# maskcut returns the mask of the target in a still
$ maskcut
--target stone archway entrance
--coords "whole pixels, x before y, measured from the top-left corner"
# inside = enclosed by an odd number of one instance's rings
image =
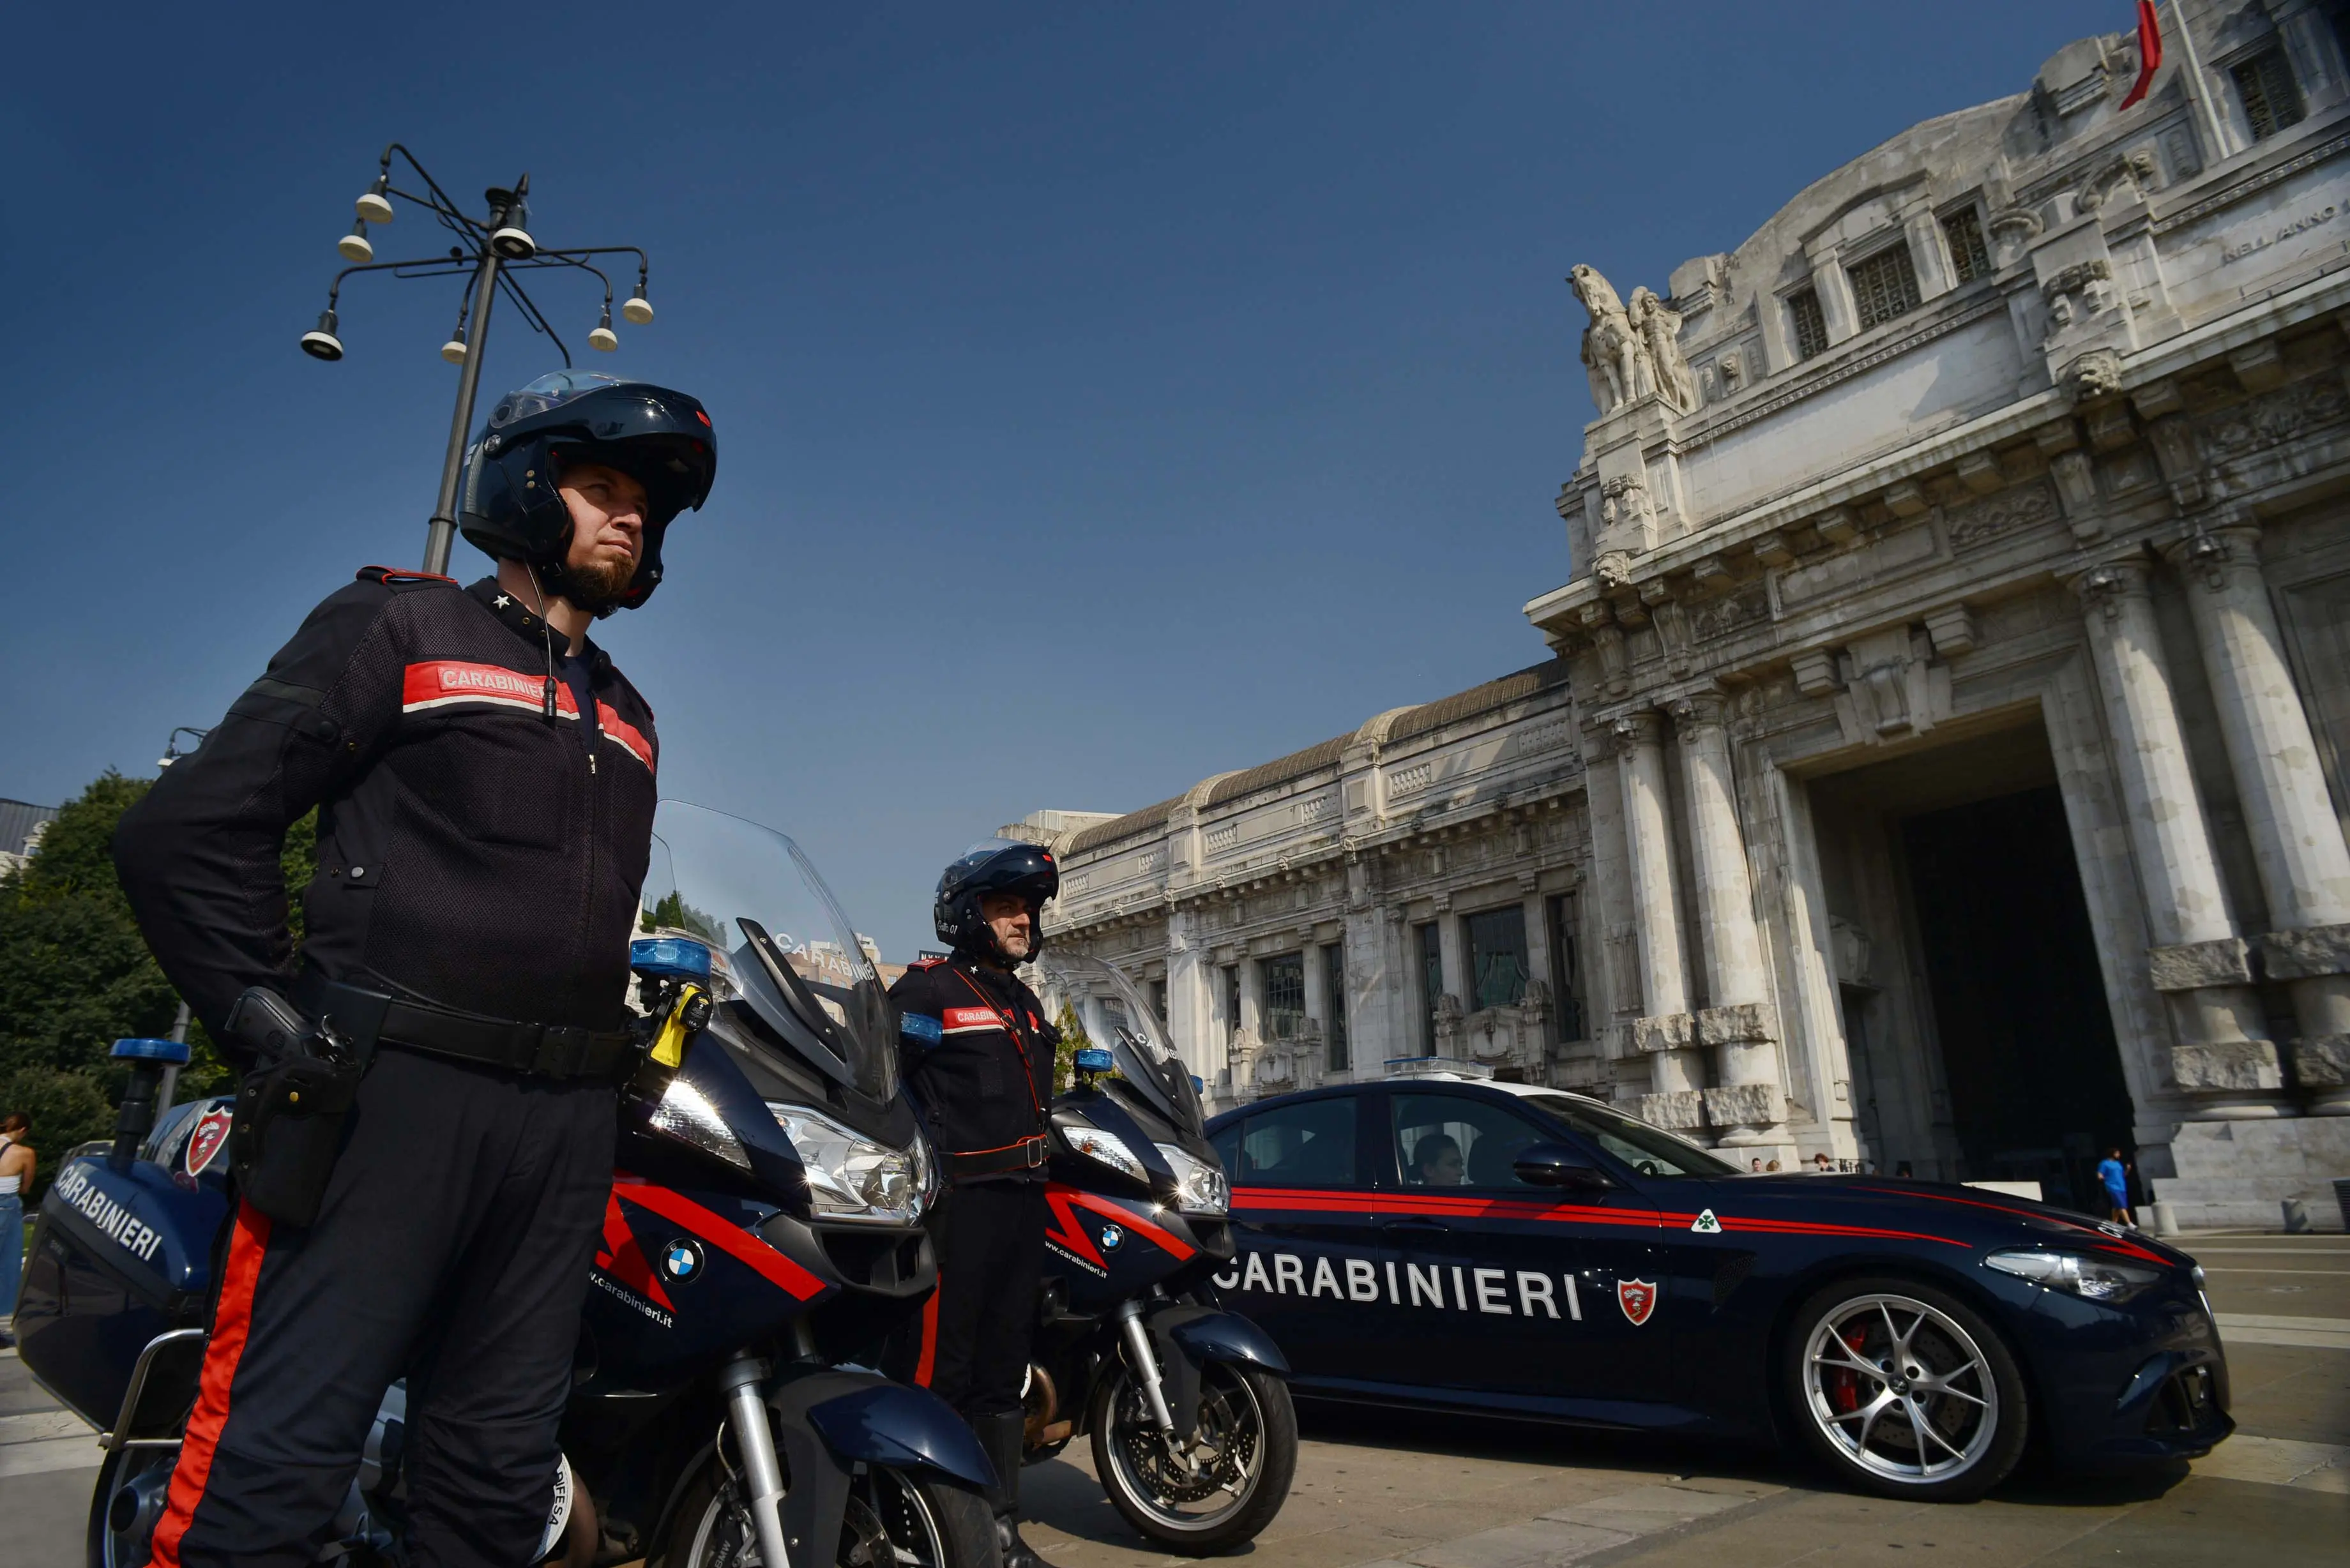
[[[2012,712],[1999,728],[1814,780],[1809,785],[1847,1047],[1856,1131],[1870,1158],[1887,1172],[1906,1162],[1919,1178],[2039,1180],[2049,1200],[2086,1208],[2095,1198],[2092,1171],[2106,1146],[2130,1147],[2132,1113],[2047,735],[2035,709]]]

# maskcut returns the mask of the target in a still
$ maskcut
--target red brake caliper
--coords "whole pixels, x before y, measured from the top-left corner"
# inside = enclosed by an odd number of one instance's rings
[[[1826,1393],[1833,1407],[1838,1415],[1854,1412],[1859,1406],[1859,1374],[1849,1367],[1830,1367],[1826,1382]],[[1838,1335],[1846,1349],[1856,1356],[1861,1355],[1865,1339],[1865,1330],[1855,1328]]]

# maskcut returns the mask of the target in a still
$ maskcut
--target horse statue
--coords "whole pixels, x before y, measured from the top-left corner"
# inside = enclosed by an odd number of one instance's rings
[[[1641,341],[1619,296],[1601,274],[1587,265],[1577,264],[1570,270],[1569,283],[1591,318],[1582,337],[1580,355],[1589,377],[1593,400],[1603,416],[1611,413],[1642,393],[1640,362],[1644,357]],[[1648,379],[1653,388],[1653,369]]]

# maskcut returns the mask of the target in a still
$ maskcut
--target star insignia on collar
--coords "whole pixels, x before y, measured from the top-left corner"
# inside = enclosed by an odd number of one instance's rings
[[[504,594],[500,594],[494,599],[494,607],[501,610],[510,607],[512,601],[510,597]]]

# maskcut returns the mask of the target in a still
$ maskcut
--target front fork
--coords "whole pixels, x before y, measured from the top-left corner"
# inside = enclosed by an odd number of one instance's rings
[[[1176,1423],[1165,1397],[1163,1380],[1141,1314],[1141,1303],[1131,1297],[1119,1304],[1117,1314],[1134,1374],[1153,1420],[1163,1435],[1172,1439]]]
[[[790,1568],[782,1510],[785,1490],[780,1460],[763,1389],[771,1368],[765,1359],[745,1353],[733,1359],[720,1375],[748,1491],[746,1504],[764,1563],[770,1568]],[[816,1348],[811,1328],[804,1319],[792,1324],[795,1352],[802,1356],[814,1356]]]

